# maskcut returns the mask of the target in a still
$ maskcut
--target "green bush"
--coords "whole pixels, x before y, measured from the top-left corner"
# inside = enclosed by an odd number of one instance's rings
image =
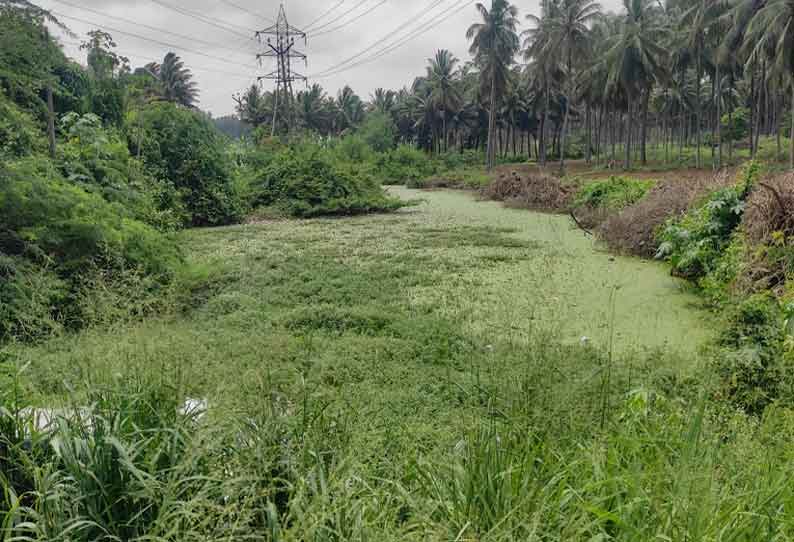
[[[277,208],[291,216],[306,217],[321,215],[347,215],[394,210],[403,206],[403,202],[387,196],[380,186],[369,175],[355,174],[334,160],[331,154],[313,145],[305,144],[284,150],[276,156],[270,166],[265,169],[255,187],[255,205]]]
[[[789,405],[793,397],[787,396],[792,384],[792,367],[786,364],[783,349],[785,334],[783,313],[777,300],[768,291],[750,296],[730,309],[727,326],[719,341],[723,347],[713,365],[719,378],[719,397],[729,401],[750,414],[762,414],[765,408],[773,402],[784,399]]]
[[[579,191],[575,199],[575,205],[612,210],[620,210],[637,202],[644,197],[653,185],[653,181],[634,179],[625,177],[613,176],[608,179],[591,182],[584,185]]]
[[[734,186],[721,189],[711,194],[703,204],[691,210],[681,218],[672,219],[659,235],[660,247],[656,257],[670,262],[675,273],[683,277],[695,280],[700,279],[716,269],[726,249],[730,243],[732,234],[741,223],[746,206],[746,201],[759,174],[759,166],[755,163],[747,163],[741,176],[741,181]]]
[[[0,322],[0,341],[11,338],[32,339],[55,329],[65,323],[72,327],[80,327],[83,323],[75,302],[83,288],[85,279],[93,273],[101,273],[110,284],[130,273],[151,278],[149,287],[154,291],[171,281],[182,257],[175,243],[149,226],[133,219],[129,211],[121,205],[109,203],[98,195],[89,193],[67,182],[43,159],[29,159],[0,166],[0,252],[3,256],[0,272],[4,278],[0,291],[3,307]]]
[[[722,138],[724,142],[739,141],[749,137],[750,125],[750,111],[746,108],[741,107],[736,109],[730,114],[724,114],[721,119],[722,127]]]
[[[119,203],[132,212],[134,217],[163,230],[174,230],[187,221],[188,217],[181,195],[168,180],[157,181],[146,174],[139,162],[131,157],[126,144],[116,130],[103,128],[100,118],[92,114],[80,115],[70,112],[61,119],[60,127],[65,140],[59,147],[59,166],[68,180],[87,191],[97,193],[111,203]]]
[[[409,184],[413,181],[421,180],[436,173],[439,169],[428,154],[410,145],[400,145],[396,149],[380,155],[377,162],[377,174],[384,184]]]
[[[189,216],[189,224],[195,226],[214,226],[234,223],[242,217],[244,207],[232,173],[232,164],[225,150],[225,142],[210,120],[199,113],[168,103],[157,103],[130,115],[126,124],[127,138],[132,153],[141,157],[150,175],[158,179],[164,179],[181,193]]]
[[[4,97],[0,91],[0,160],[9,158],[20,157],[43,150],[45,145],[43,136],[38,129],[33,118]]]
[[[377,112],[373,112],[367,116],[364,122],[358,130],[357,133],[370,148],[377,152],[386,152],[394,148],[396,137],[396,131],[393,120],[389,115]]]
[[[363,137],[357,134],[355,135],[347,135],[337,142],[333,147],[336,156],[340,161],[359,164],[366,163],[372,160],[374,156],[373,150]]]

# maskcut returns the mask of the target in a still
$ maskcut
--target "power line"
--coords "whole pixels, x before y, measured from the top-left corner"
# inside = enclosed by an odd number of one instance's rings
[[[314,26],[317,22],[321,20],[344,4],[346,0],[339,0],[341,1],[334,5],[329,9],[316,18],[303,28],[308,32],[312,26]]]
[[[150,1],[168,9],[195,19],[212,26],[244,38],[248,38],[254,34],[254,30],[249,29],[232,23],[223,22],[223,23],[195,12],[186,9],[181,7],[172,5],[162,0],[150,0]],[[248,33],[243,35],[239,30]]]
[[[189,71],[217,74],[235,78],[242,80],[247,80],[251,81],[251,78],[240,74],[211,68],[199,67],[198,68],[191,66]],[[160,62],[156,59],[152,59],[147,53],[142,53],[125,47],[125,52],[128,54],[135,55],[145,62]],[[80,47],[82,43],[75,41],[70,41],[62,39],[58,39],[59,43],[62,45],[69,45],[75,47]]]
[[[122,17],[113,15],[87,7],[71,3],[65,0],[54,0],[55,2],[77,9],[113,19],[154,31],[170,35],[178,38],[192,41],[212,47],[214,47],[237,53],[248,53],[248,51],[237,50],[228,48],[222,45],[205,41],[194,37],[176,33],[168,30],[152,26]]]
[[[338,16],[322,24],[313,30],[316,32],[322,30],[335,23],[352,12],[356,10],[360,7],[371,0],[361,0],[350,9],[344,12]]]
[[[63,14],[55,11],[50,12],[59,17],[72,20],[109,31],[125,35],[145,41],[154,43],[165,47],[198,55],[211,59],[220,61],[228,65],[230,62],[228,58],[224,58],[212,55],[195,50],[139,35],[112,27],[76,17]],[[242,67],[250,69],[256,69],[256,66],[233,62]]]
[[[447,0],[435,0],[428,8],[416,14],[393,30],[358,53],[316,74],[321,76],[325,74],[336,70],[355,61],[368,53],[379,45],[387,41],[392,37],[398,34],[413,23],[421,19]]]
[[[265,16],[252,11],[235,3],[230,0],[219,0],[223,3],[233,7],[239,10],[255,17],[260,18],[269,22],[274,22],[273,20]]]
[[[439,19],[432,20],[425,23],[402,40],[394,44],[387,46],[372,56],[357,62],[349,66],[327,73],[322,73],[316,76],[310,76],[315,79],[326,78],[353,69],[364,64],[370,63],[402,47],[414,39],[426,33],[444,22],[454,15],[473,4],[477,0],[462,0],[463,3],[452,7],[448,15]]]
[[[355,17],[334,28],[325,30],[321,32],[312,35],[312,37],[316,37],[335,32],[359,20],[387,2],[389,0],[381,0],[381,1],[362,13]]]

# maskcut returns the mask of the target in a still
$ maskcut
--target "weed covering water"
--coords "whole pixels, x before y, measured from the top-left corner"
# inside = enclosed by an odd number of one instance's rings
[[[611,262],[560,217],[506,210],[459,193],[428,193],[425,206],[395,215],[298,222],[289,221],[184,233],[183,243],[194,267],[210,269],[210,288],[189,312],[108,330],[95,329],[38,346],[5,348],[2,367],[11,392],[3,395],[1,456],[4,490],[0,514],[5,536],[36,540],[565,540],[714,537],[728,527],[750,539],[759,528],[784,537],[791,533],[784,510],[794,502],[787,484],[789,422],[778,416],[760,424],[702,399],[710,388],[692,347],[676,343],[671,332],[698,343],[683,316],[696,317],[661,268],[628,261]],[[643,277],[679,305],[677,313],[663,309],[641,323],[627,282]],[[30,404],[88,409],[90,416],[64,416],[53,433],[38,434],[17,414]],[[615,273],[632,271],[614,284],[592,291],[585,275],[603,272],[570,265],[582,257]],[[200,419],[180,411],[186,397],[207,397],[210,410]],[[635,341],[658,346],[639,354],[628,337],[641,332]],[[567,295],[554,274],[569,267]],[[754,515],[759,498],[770,506],[762,521]],[[580,317],[586,299],[598,299],[599,307]]]

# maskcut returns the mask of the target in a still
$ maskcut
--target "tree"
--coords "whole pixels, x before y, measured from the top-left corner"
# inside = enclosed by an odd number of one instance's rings
[[[664,62],[668,56],[663,46],[666,29],[659,21],[654,6],[654,0],[624,0],[626,15],[618,34],[613,39],[613,44],[607,53],[605,60],[608,72],[608,86],[614,89],[619,87],[623,92],[627,101],[626,128],[625,168],[629,169],[631,165],[631,137],[634,107],[637,99],[644,95],[648,99],[654,79],[665,74]]]
[[[489,100],[489,114],[487,156],[487,168],[492,169],[495,163],[495,133],[497,110],[500,100],[510,83],[510,67],[513,63],[520,46],[517,30],[519,24],[517,8],[505,0],[492,0],[490,11],[481,3],[476,3],[476,8],[482,18],[482,22],[471,25],[467,32],[467,39],[472,41],[470,52],[480,68],[480,84],[484,94]]]
[[[794,48],[794,0],[768,0],[765,6],[756,12],[747,28],[747,39],[754,44],[750,57],[755,57],[768,42],[771,36],[775,38],[770,42],[774,44],[774,71],[788,76],[791,95],[791,120],[792,124],[790,156],[790,167],[794,170],[794,56],[792,52]]]
[[[330,133],[330,120],[332,113],[328,107],[328,99],[324,90],[321,85],[315,83],[307,90],[298,92],[296,98],[298,109],[298,115],[301,122],[304,127],[309,130],[324,134]]]
[[[199,94],[197,85],[193,80],[192,72],[185,66],[183,61],[174,52],[168,52],[165,57],[162,64],[153,63],[147,64],[146,69],[162,84],[163,98],[167,101],[175,103],[191,108],[195,107]]]
[[[270,124],[273,112],[273,95],[267,92],[263,92],[258,84],[254,84],[241,94],[234,96],[234,100],[236,103],[236,112],[240,120],[255,128],[257,128],[265,124]]]
[[[534,16],[528,16],[542,30],[533,36],[538,42],[532,44],[536,57],[547,59],[556,56],[564,59],[565,101],[563,124],[561,132],[560,155],[560,168],[563,173],[565,169],[566,137],[569,123],[571,105],[574,100],[576,81],[574,70],[574,59],[584,60],[589,56],[590,34],[590,25],[601,16],[601,5],[591,0],[560,0],[556,2],[546,2],[541,19]]]
[[[455,84],[456,67],[459,61],[450,51],[442,49],[437,51],[434,57],[428,60],[427,79],[431,92],[434,105],[440,112],[442,119],[443,150],[448,151],[448,136],[447,127],[448,113],[459,107],[460,97]]]
[[[108,79],[129,71],[129,58],[119,55],[114,51],[117,45],[110,34],[100,30],[94,30],[87,33],[88,39],[79,46],[81,50],[87,51],[87,60],[89,68],[93,75],[99,79]]]
[[[395,92],[381,88],[377,88],[371,97],[370,106],[370,110],[390,115],[393,115],[395,106],[395,100],[396,96]]]
[[[355,94],[352,88],[347,85],[337,93],[336,105],[336,127],[337,133],[341,133],[361,123],[364,117],[364,105],[359,96]]]

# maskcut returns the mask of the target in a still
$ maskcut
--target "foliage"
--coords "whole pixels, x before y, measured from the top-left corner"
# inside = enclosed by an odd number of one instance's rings
[[[67,180],[90,192],[98,193],[109,202],[122,204],[137,219],[164,230],[176,230],[185,220],[185,214],[179,193],[166,181],[159,182],[146,175],[137,161],[131,158],[126,143],[116,130],[103,128],[100,120],[96,115],[88,114],[81,116],[75,113],[69,113],[62,118],[60,128],[66,140],[59,148],[59,166]]]
[[[392,150],[395,145],[395,132],[394,123],[390,115],[379,113],[370,113],[356,133],[376,152],[386,152]]]
[[[743,168],[741,179],[735,186],[721,189],[713,193],[700,205],[681,218],[671,220],[660,234],[661,243],[657,254],[658,258],[668,260],[677,274],[690,279],[700,279],[715,269],[725,249],[729,244],[734,230],[741,224],[746,205],[746,201],[758,178],[759,166],[754,163],[750,163]]]
[[[187,68],[182,60],[174,52],[168,52],[162,63],[150,63],[140,72],[156,79],[162,92],[162,97],[167,101],[179,104],[188,107],[195,107],[198,100],[198,87],[193,78],[192,72]]]
[[[750,128],[750,111],[746,108],[741,107],[735,109],[729,114],[724,114],[722,118],[722,139],[727,142],[733,141],[734,142],[743,140],[749,136]]]
[[[585,183],[577,193],[574,202],[576,206],[586,206],[592,208],[603,208],[613,211],[617,211],[634,204],[643,198],[653,186],[655,182],[651,181],[622,177],[612,176],[608,179],[589,182]]]
[[[181,194],[189,218],[187,224],[195,226],[213,226],[234,223],[243,215],[244,207],[232,174],[232,166],[225,152],[222,137],[209,119],[200,114],[169,103],[154,103],[131,115],[126,123],[128,143],[133,154],[140,156],[149,174],[155,178],[164,180],[169,183]]]
[[[21,110],[14,104],[5,98],[0,91],[0,160],[18,157],[42,151],[44,147],[43,138],[34,119],[27,113]]]
[[[727,400],[750,414],[760,415],[773,402],[782,400],[790,405],[794,399],[792,395],[792,368],[783,355],[785,332],[780,306],[774,296],[767,292],[752,295],[740,301],[729,310],[728,325],[719,342],[724,348],[713,364],[719,379],[718,393],[720,399]]]
[[[40,11],[23,9],[3,3],[0,7],[0,88],[10,100],[16,103],[24,110],[43,118],[45,103],[42,99],[42,90],[48,85],[55,86],[57,81],[52,72],[58,67],[64,66],[67,62],[61,49],[47,33],[44,24],[45,17]]]
[[[376,161],[376,169],[378,176],[384,184],[409,184],[426,178],[437,172],[437,166],[426,153],[410,145],[403,144],[388,152],[380,154]]]
[[[181,239],[201,265],[221,269],[216,287],[201,296],[191,313],[4,351],[3,371],[27,365],[16,386],[0,386],[0,402],[11,413],[32,404],[56,409],[54,428],[26,445],[22,441],[0,473],[23,473],[0,500],[0,522],[11,527],[7,537],[80,542],[111,536],[133,540],[382,540],[387,542],[433,540],[719,540],[727,532],[741,540],[756,540],[759,533],[784,540],[791,537],[794,414],[782,405],[769,408],[762,417],[750,417],[715,396],[684,331],[704,321],[658,266],[639,266],[630,261],[610,262],[567,228],[565,218],[506,211],[462,194],[429,193],[430,206],[405,215],[281,222],[186,232]],[[631,337],[611,354],[599,347],[637,331],[646,345],[657,338],[661,350],[634,351]],[[28,430],[31,415],[7,416],[3,410],[1,440]],[[207,413],[183,413],[186,397],[206,399]],[[602,339],[580,344],[582,326],[603,331]],[[621,316],[638,304],[649,325]],[[604,282],[621,285],[613,310]],[[673,322],[679,331],[659,338],[660,326]],[[533,321],[525,327],[515,322],[530,306]],[[615,327],[601,325],[611,312]],[[562,324],[577,335],[558,332]]]
[[[4,316],[0,325],[0,341],[15,337],[22,339],[34,338],[63,325],[78,327],[82,324],[74,302],[81,289],[83,281],[94,271],[105,273],[109,284],[125,273],[134,273],[153,278],[151,289],[169,283],[182,258],[173,242],[146,225],[133,219],[129,210],[119,204],[112,204],[67,182],[45,161],[35,158],[4,165],[0,172],[0,251],[3,255],[2,271],[4,278],[2,290]]]
[[[255,187],[255,205],[275,207],[292,216],[307,217],[321,215],[348,215],[395,210],[406,205],[397,199],[387,196],[377,182],[367,175],[354,173],[336,162],[331,154],[309,143],[286,149],[277,155],[263,172]]]

